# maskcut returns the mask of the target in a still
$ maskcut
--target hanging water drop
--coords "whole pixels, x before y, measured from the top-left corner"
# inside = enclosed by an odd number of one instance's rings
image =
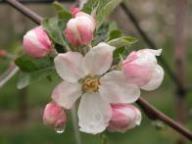
[[[62,127],[56,127],[55,129],[56,133],[61,134],[65,131],[65,127],[64,126]]]

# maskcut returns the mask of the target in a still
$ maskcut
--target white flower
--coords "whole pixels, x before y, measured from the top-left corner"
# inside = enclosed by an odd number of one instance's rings
[[[57,72],[64,81],[59,84],[54,90],[52,94],[52,97],[55,102],[66,109],[71,109],[77,99],[81,96],[81,98],[78,110],[78,114],[80,130],[87,133],[97,134],[105,130],[108,125],[112,115],[110,104],[123,103],[132,103],[136,101],[140,96],[140,92],[139,88],[135,84],[131,84],[126,81],[122,72],[120,71],[115,71],[107,72],[111,67],[113,59],[113,51],[115,48],[105,43],[101,43],[94,47],[83,57],[80,53],[76,52],[68,52],[64,54],[59,54],[55,59],[55,64]]]

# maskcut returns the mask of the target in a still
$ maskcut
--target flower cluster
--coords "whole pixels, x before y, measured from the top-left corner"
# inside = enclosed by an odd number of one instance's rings
[[[141,120],[141,113],[139,109],[132,104],[139,99],[141,93],[141,89],[148,91],[154,90],[160,86],[164,76],[164,72],[161,66],[157,62],[156,56],[161,55],[161,50],[145,49],[131,52],[124,60],[122,60],[117,64],[113,64],[113,53],[117,48],[108,44],[107,42],[101,42],[90,48],[91,41],[94,39],[94,32],[96,28],[96,22],[94,17],[83,12],[76,8],[72,8],[72,13],[73,17],[69,20],[64,31],[64,36],[71,45],[76,47],[89,45],[89,49],[86,54],[81,52],[81,50],[75,51],[69,51],[65,53],[58,53],[54,60],[56,71],[63,81],[55,87],[52,93],[52,98],[53,102],[49,103],[45,108],[43,117],[44,123],[54,127],[59,127],[65,125],[66,121],[66,115],[64,110],[71,110],[78,100],[80,100],[78,108],[78,116],[80,131],[93,134],[101,133],[106,129],[113,132],[124,132],[140,124]],[[28,32],[24,37],[23,46],[28,54],[34,57],[40,58],[48,54],[52,48],[52,43],[47,34],[41,26]]]

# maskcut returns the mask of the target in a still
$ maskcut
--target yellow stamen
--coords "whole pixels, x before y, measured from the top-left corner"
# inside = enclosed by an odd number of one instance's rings
[[[82,86],[82,90],[85,92],[97,92],[99,88],[100,82],[99,83],[99,78],[95,76],[88,76],[88,77],[84,79]]]

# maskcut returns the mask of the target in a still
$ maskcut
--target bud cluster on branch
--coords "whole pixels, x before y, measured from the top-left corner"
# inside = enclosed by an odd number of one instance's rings
[[[144,101],[140,97],[141,93],[140,89],[148,91],[157,89],[163,81],[164,73],[164,69],[158,64],[156,56],[160,56],[162,50],[145,49],[131,52],[127,55],[126,47],[134,43],[134,39],[121,34],[114,37],[111,36],[114,31],[107,33],[102,40],[98,35],[98,31],[101,31],[102,25],[99,20],[99,11],[104,12],[105,2],[102,6],[98,6],[87,13],[83,12],[84,9],[87,12],[90,8],[88,3],[83,9],[73,8],[71,9],[71,13],[66,12],[66,10],[59,10],[59,14],[62,12],[70,16],[62,19],[59,15],[58,23],[60,22],[64,25],[58,27],[61,31],[54,31],[58,34],[63,34],[59,38],[63,40],[56,39],[53,34],[53,28],[48,28],[42,25],[35,28],[26,33],[23,40],[23,47],[28,55],[35,58],[43,58],[48,56],[54,59],[53,63],[57,73],[63,81],[56,86],[52,93],[52,102],[51,102],[45,106],[43,118],[45,124],[58,128],[65,126],[67,117],[65,111],[71,109],[74,105],[78,105],[78,118],[80,131],[93,134],[100,133],[107,129],[112,132],[123,132],[132,128],[140,124],[141,120],[141,111],[133,105],[136,101],[147,114],[154,117],[164,122],[188,138],[192,140],[192,134],[180,125],[172,120]],[[6,1],[30,17],[32,12],[18,2],[11,0]],[[68,52],[65,53],[60,53],[56,47],[58,43]],[[80,103],[75,102],[80,98]],[[123,48],[123,52],[118,51]],[[115,3],[116,5],[120,3]]]

